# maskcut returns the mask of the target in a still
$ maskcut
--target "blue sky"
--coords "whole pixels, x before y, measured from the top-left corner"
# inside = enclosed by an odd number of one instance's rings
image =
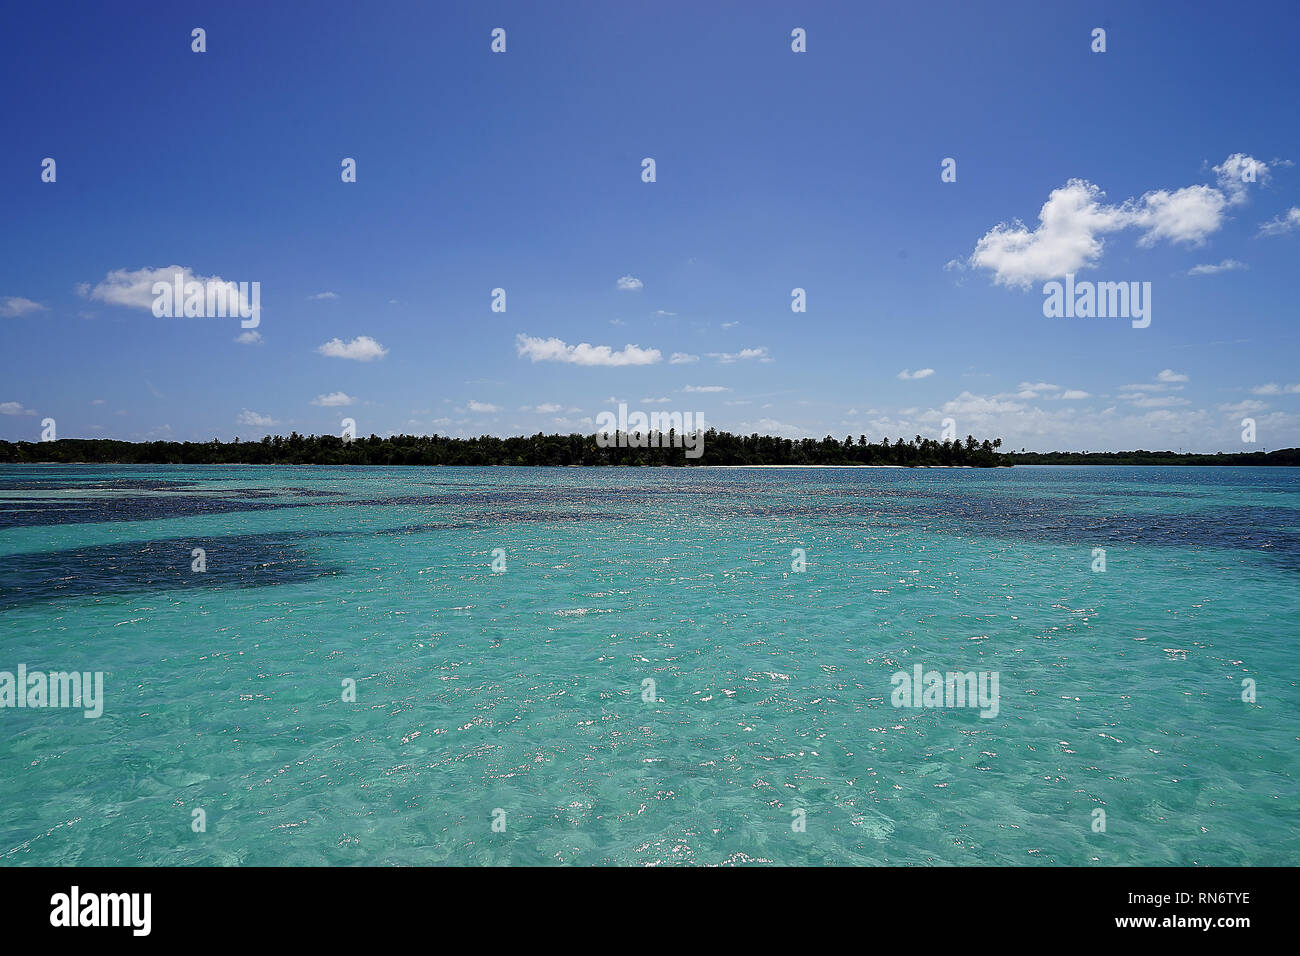
[[[635,408],[700,412],[718,428],[794,436],[938,436],[943,424],[1017,448],[1243,450],[1300,445],[1297,281],[1300,277],[1300,62],[1292,47],[1300,22],[1297,5],[1047,4],[694,4],[380,3],[232,4],[22,5],[0,33],[0,95],[5,131],[0,177],[6,253],[0,263],[0,439],[37,439],[48,416],[62,437],[198,440],[339,430],[345,416],[363,433],[519,434],[586,431],[614,399]],[[233,318],[155,318],[148,281],[173,265],[205,278],[260,283],[262,312],[253,337]],[[1124,318],[1045,318],[1043,281],[1069,271],[1085,281],[1151,282],[1151,325],[1137,330]],[[1259,443],[1243,445],[1240,421],[1254,418]],[[357,182],[340,181],[343,157],[357,160]],[[793,28],[807,30],[807,53],[791,51]],[[793,288],[806,289],[807,312],[791,312]],[[207,52],[191,52],[192,28],[205,29]],[[956,159],[956,182],[941,182],[941,160]],[[506,29],[506,53],[490,52],[495,27]],[[655,158],[656,182],[642,182],[642,158]],[[1106,30],[1106,52],[1091,52],[1093,28]],[[506,289],[506,312],[491,311],[493,288]],[[42,182],[43,158],[56,160],[56,182]]]

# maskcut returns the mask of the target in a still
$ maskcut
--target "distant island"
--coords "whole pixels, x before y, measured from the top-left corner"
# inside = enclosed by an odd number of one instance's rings
[[[1000,456],[1005,464],[1042,465],[1148,465],[1300,466],[1300,448],[1287,448],[1267,451],[1203,454],[1181,453],[1170,451],[1078,452],[1054,452],[1040,453],[1030,452],[1010,453]]]
[[[824,466],[993,467],[1023,465],[1258,465],[1300,466],[1300,448],[1245,453],[1183,454],[1168,451],[1001,453],[1002,439],[938,441],[922,437],[868,442],[865,436],[798,440],[753,434],[748,436],[710,429],[704,433],[699,457],[687,457],[673,433],[640,436],[646,447],[620,447],[612,442],[598,443],[595,435],[559,434],[512,437],[372,436],[347,441],[334,435],[267,436],[258,441],[130,442],[107,439],[63,439],[47,442],[0,442],[0,463],[187,464],[240,464],[490,466],[698,466]]]

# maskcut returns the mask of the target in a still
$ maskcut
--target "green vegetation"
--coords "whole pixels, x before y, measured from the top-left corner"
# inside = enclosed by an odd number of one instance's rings
[[[1187,454],[1164,451],[1097,452],[1087,453],[1065,452],[1033,453],[1009,453],[1001,456],[1007,464],[1034,464],[1057,465],[1077,464],[1112,465],[1263,465],[1300,466],[1300,448],[1287,448],[1265,453],[1261,451],[1244,453]]]
[[[1173,465],[1267,465],[1300,466],[1300,449],[1205,455],[1155,451],[1100,453],[1000,453],[1001,440],[939,442],[917,436],[906,442],[900,439],[868,443],[865,436],[793,440],[755,434],[744,436],[710,429],[705,433],[701,458],[687,458],[682,447],[601,448],[592,435],[534,435],[529,437],[460,439],[441,436],[401,436],[359,438],[347,445],[337,436],[267,436],[257,442],[129,442],[99,439],[63,439],[53,442],[0,442],[0,463],[247,464],[523,466],[612,465],[796,465],[1005,466],[1018,464]]]
[[[456,465],[521,465],[544,466],[589,465],[724,465],[753,464],[796,465],[963,465],[987,467],[1005,463],[996,451],[1002,440],[978,442],[969,435],[964,442],[938,442],[917,436],[910,441],[868,443],[865,437],[791,440],[754,434],[745,436],[709,429],[704,435],[702,457],[687,458],[682,447],[671,447],[671,431],[665,439],[666,448],[599,448],[594,435],[539,435],[501,439],[489,436],[465,439],[436,436],[359,437],[347,445],[337,436],[268,436],[257,442],[156,442],[136,443],[99,439],[62,439],[52,442],[0,442],[0,462],[179,464]]]

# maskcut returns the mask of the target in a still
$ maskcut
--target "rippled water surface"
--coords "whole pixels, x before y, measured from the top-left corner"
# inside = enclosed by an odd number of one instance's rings
[[[1300,864],[1300,651],[1300,473],[1268,468],[1020,468],[991,471],[870,469],[532,469],[32,466],[0,468],[0,671],[104,671],[106,704],[98,720],[74,710],[0,708],[0,861],[10,864],[814,864]],[[970,708],[907,709],[891,706],[891,675],[920,663],[927,670],[997,672],[1001,697],[996,718]],[[191,571],[193,548],[205,549],[207,572]],[[207,832],[193,832],[193,810],[205,811]],[[1093,572],[1094,548],[1105,549],[1105,573]],[[792,570],[794,549],[806,552],[806,571]],[[356,680],[356,703],[342,699],[347,679]]]

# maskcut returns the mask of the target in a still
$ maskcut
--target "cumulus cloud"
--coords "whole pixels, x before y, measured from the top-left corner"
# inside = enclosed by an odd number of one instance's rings
[[[218,276],[201,276],[190,268],[173,265],[167,267],[132,270],[120,269],[109,272],[102,281],[93,286],[83,283],[78,286],[78,292],[86,297],[112,305],[152,310],[155,299],[153,288],[155,281],[172,285],[179,273],[183,284],[196,282],[208,287],[220,287],[224,296],[231,302],[238,301],[240,309],[247,312],[252,310],[252,304],[248,297],[240,294],[238,283],[225,280]]]
[[[336,337],[318,347],[317,352],[323,356],[347,359],[366,362],[386,356],[389,350],[372,338],[363,334],[346,343]]]
[[[1243,154],[1235,154],[1214,168],[1218,186],[1195,185],[1172,190],[1158,189],[1116,205],[1105,202],[1105,194],[1096,184],[1077,178],[1052,191],[1039,212],[1037,226],[1032,230],[1019,220],[999,224],[978,240],[968,266],[989,270],[996,284],[1024,288],[1039,280],[1056,278],[1097,264],[1103,253],[1105,236],[1130,228],[1140,230],[1139,246],[1148,247],[1160,241],[1198,245],[1222,226],[1228,207],[1245,201],[1248,182],[1242,178],[1243,171],[1253,167],[1257,182],[1267,181],[1267,165]],[[961,268],[951,262],[944,268]]]
[[[901,380],[914,380],[926,378],[934,374],[934,369],[930,368],[922,368],[914,372],[908,369],[903,369],[896,377]]]
[[[1074,179],[1051,193],[1039,212],[1039,225],[1032,231],[1020,221],[998,224],[977,242],[969,265],[993,271],[995,283],[1017,287],[1027,287],[1035,281],[1075,272],[1098,261],[1103,249],[1102,235],[1123,229],[1127,224],[1127,214],[1121,208],[1104,205],[1100,188],[1086,181]]]
[[[46,310],[46,306],[32,300],[21,297],[8,297],[0,300],[0,316],[9,317],[19,317],[33,313]]]
[[[5,415],[36,415],[35,411],[25,407],[22,403],[14,401],[7,401],[5,402],[0,402],[0,414]]]
[[[259,332],[255,330],[249,330],[237,335],[234,341],[240,344],[259,344],[263,342],[263,338]]]
[[[699,356],[694,354],[679,352],[673,352],[670,358],[670,364],[689,364],[699,361]]]
[[[1247,185],[1253,182],[1267,186],[1271,175],[1269,165],[1244,153],[1234,153],[1221,164],[1214,167],[1219,187],[1233,205],[1238,205],[1247,201]]]
[[[471,400],[467,403],[470,411],[477,413],[496,413],[502,411],[500,407],[493,404],[481,402],[475,400]]]
[[[1171,369],[1167,368],[1157,373],[1156,380],[1163,383],[1183,383],[1189,381],[1189,376],[1183,373],[1176,372]]]
[[[1139,207],[1131,213],[1130,223],[1145,230],[1138,242],[1139,246],[1150,247],[1161,239],[1196,245],[1221,227],[1229,200],[1218,190],[1203,185],[1182,188],[1174,191],[1158,190],[1145,194]]]
[[[311,404],[320,407],[333,407],[350,406],[356,403],[356,399],[342,391],[336,391],[331,393],[319,395],[311,401]]]
[[[620,351],[615,351],[609,346],[596,346],[586,343],[570,345],[555,337],[544,339],[519,333],[516,338],[517,353],[521,357],[527,357],[533,362],[554,361],[586,366],[618,367],[656,364],[662,360],[662,353],[656,349],[644,349],[632,344],[627,345]]]
[[[269,416],[263,415],[248,409],[243,409],[236,420],[236,424],[240,425],[260,427],[270,427],[278,423]]]
[[[631,275],[624,275],[618,279],[616,285],[618,290],[625,291],[633,291],[643,289],[643,284],[641,280]]]

